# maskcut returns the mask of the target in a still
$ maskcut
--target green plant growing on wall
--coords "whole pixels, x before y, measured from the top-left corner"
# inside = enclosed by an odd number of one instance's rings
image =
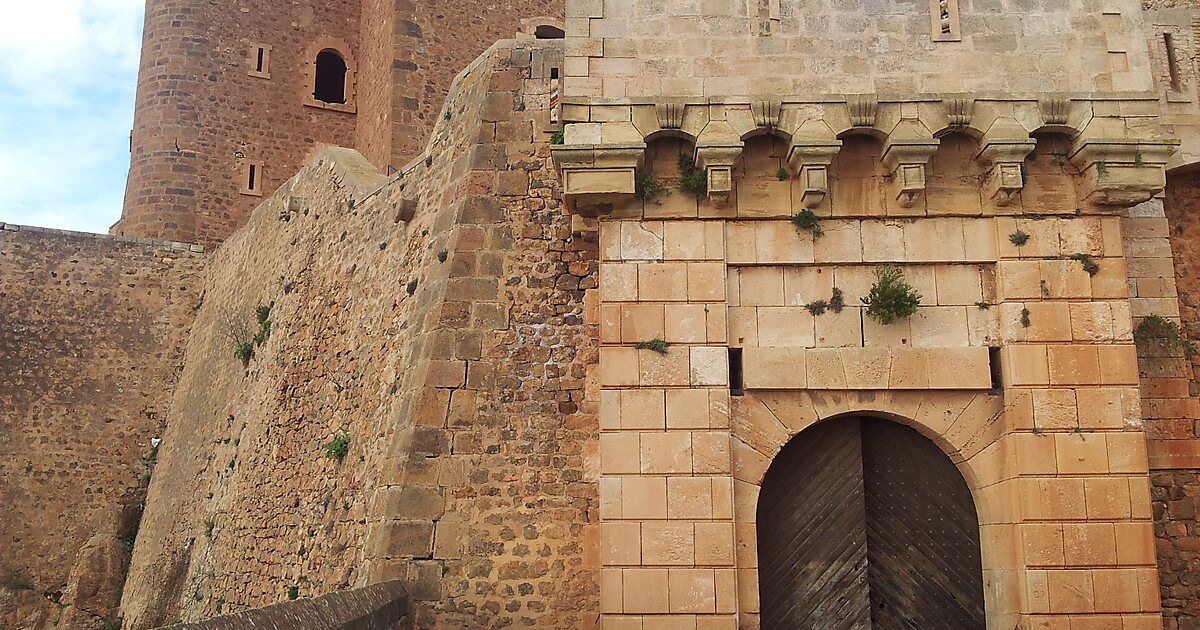
[[[121,626],[120,621],[103,620],[101,624],[101,630],[120,630]]]
[[[1193,357],[1200,349],[1185,334],[1177,323],[1157,315],[1148,315],[1139,323],[1134,332],[1134,340],[1143,351],[1150,350],[1156,347],[1165,350],[1170,353],[1181,352],[1188,358]]]
[[[788,180],[790,176],[787,170],[781,167],[777,172],[776,176],[779,181],[784,181]]]
[[[814,239],[819,238],[825,234],[820,226],[818,217],[808,208],[797,213],[791,217],[791,221],[798,230],[802,230],[810,232]]]
[[[1100,270],[1100,266],[1092,257],[1085,253],[1077,253],[1069,257],[1070,259],[1080,262],[1083,268],[1088,274],[1090,276],[1095,276]]]
[[[298,586],[290,586],[287,591],[287,596],[289,600],[296,600],[299,595],[299,590]]]
[[[411,296],[416,292],[418,285],[418,279],[411,279],[407,284],[405,288],[407,295]]]
[[[836,313],[840,313],[843,309],[845,305],[845,299],[843,291],[837,287],[833,287],[831,296],[828,301],[823,299],[811,302],[805,305],[806,310],[814,316],[819,316],[829,311]]]
[[[559,130],[552,133],[550,137],[550,145],[563,145],[565,142],[565,135],[563,130]]]
[[[901,269],[891,265],[879,268],[876,272],[876,280],[867,296],[860,299],[866,307],[867,314],[883,325],[890,325],[898,319],[907,318],[916,313],[922,297],[907,281]]]
[[[1030,235],[1027,233],[1019,229],[1009,235],[1009,239],[1012,244],[1019,247],[1028,243]]]
[[[1039,282],[1039,286],[1042,297],[1050,297],[1050,290],[1047,281],[1042,278]]]
[[[255,355],[254,344],[250,342],[243,342],[236,345],[234,353],[235,357],[241,361],[244,367],[248,367],[248,364]]]
[[[447,261],[448,255],[448,251],[445,249],[443,249],[438,252],[437,256],[438,262],[443,263]]]
[[[697,168],[694,160],[690,155],[681,154],[677,162],[680,178],[679,189],[692,195],[699,200],[706,199],[708,192],[707,173],[702,169]]]
[[[1031,317],[1030,319],[1031,311],[1027,308],[1023,308],[1021,312],[1020,321],[1021,325],[1026,328],[1031,327]]]
[[[445,111],[443,115],[443,119],[446,121],[450,121],[452,119],[452,115],[451,111],[447,110],[448,111]]]
[[[844,293],[841,289],[833,286],[831,298],[829,302],[829,308],[835,313],[839,313],[843,310],[845,303]]]
[[[290,222],[291,217],[291,213],[285,209],[280,211],[278,216],[278,220],[282,222]]]
[[[991,304],[987,302],[981,301],[976,303],[976,306],[981,310],[988,310],[991,308]]]
[[[350,434],[345,432],[335,436],[333,440],[324,445],[325,454],[328,459],[332,459],[340,462],[345,458],[348,453],[350,441]]]
[[[658,199],[668,190],[658,182],[654,177],[647,173],[639,173],[635,180],[635,194],[644,201],[659,204],[662,202]]]
[[[213,538],[213,534],[215,526],[214,520],[208,518],[205,522],[205,529],[204,533],[205,537],[209,539]]]
[[[642,350],[649,350],[661,354],[667,354],[670,344],[662,339],[657,338],[647,341],[637,342],[635,345],[635,349]]]

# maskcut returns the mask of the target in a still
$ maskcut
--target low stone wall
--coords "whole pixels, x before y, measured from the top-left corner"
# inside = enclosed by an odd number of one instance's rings
[[[252,628],[258,630],[400,630],[412,627],[409,611],[409,595],[400,581],[393,581],[350,591],[331,593],[317,598],[293,600],[258,609],[211,619],[202,622],[170,626],[174,629],[195,630],[243,630]]]

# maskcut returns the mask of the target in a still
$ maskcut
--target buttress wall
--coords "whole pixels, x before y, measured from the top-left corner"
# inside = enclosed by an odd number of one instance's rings
[[[56,627],[69,630],[99,627],[101,620],[113,620],[154,457],[151,439],[159,435],[196,303],[204,256],[186,245],[144,242],[0,224],[0,413],[0,609],[0,627],[16,630]]]
[[[561,47],[501,41],[460,76],[426,154],[389,179],[351,150],[327,149],[254,212],[249,222],[214,254],[169,421],[122,604],[126,628],[140,629],[179,619],[191,620],[397,578],[404,579],[416,604],[418,626],[592,628],[598,604],[596,408],[586,367],[596,361],[595,324],[586,324],[586,290],[596,288],[595,240],[574,239],[548,154],[552,82],[533,78],[535,63],[557,64]],[[236,344],[264,330],[255,317],[258,306],[269,306],[270,329],[245,364],[234,355]],[[330,457],[327,446],[340,434],[349,438],[344,458]]]

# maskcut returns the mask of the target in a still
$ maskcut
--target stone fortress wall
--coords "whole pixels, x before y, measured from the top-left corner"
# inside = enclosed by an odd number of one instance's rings
[[[196,4],[174,0],[149,0],[131,144],[131,165],[122,219],[110,230],[114,234],[217,245],[247,221],[250,211],[299,169],[322,145],[359,147],[376,166],[390,175],[423,149],[454,76],[492,42],[541,23],[560,24],[561,6],[547,0],[505,0],[481,15],[476,4],[372,0],[325,3],[313,1],[247,4],[227,1]],[[347,64],[345,104],[322,103],[314,99],[314,59],[323,50],[335,50]],[[248,189],[253,164],[255,189]]]
[[[736,611],[741,628],[758,612],[753,518],[757,484],[782,443],[813,420],[861,408],[908,419],[950,451],[971,483],[994,489],[1017,485],[1025,498],[1080,485],[1070,505],[1023,503],[1002,515],[976,490],[983,526],[990,615],[1008,621],[1094,623],[1119,611],[1126,627],[1157,618],[1158,598],[1145,590],[1155,563],[1146,555],[1152,515],[1158,540],[1161,593],[1169,627],[1185,627],[1197,612],[1189,538],[1195,530],[1195,384],[1183,352],[1139,348],[1134,376],[1133,326],[1150,314],[1180,321],[1176,276],[1184,326],[1194,330],[1189,231],[1195,90],[1194,5],[1181,3],[1109,2],[1085,12],[1063,4],[1013,7],[999,2],[828,3],[784,0],[711,7],[685,2],[583,2],[568,11],[564,118],[567,146],[557,152],[568,202],[580,213],[602,215],[601,250],[615,257],[601,268],[602,374],[614,376],[602,396],[602,478],[602,606],[616,627],[662,620],[701,604],[714,626]],[[711,406],[709,428],[722,427],[733,443],[734,508],[726,511],[724,491],[691,531],[733,523],[737,554],[714,554],[671,513],[672,485],[723,472],[692,452],[692,467],[661,455],[714,440],[672,417],[697,382],[697,347],[691,350],[691,375],[628,345],[660,332],[681,341],[742,348],[747,397]],[[874,331],[854,310],[837,316],[858,322],[858,336],[799,308],[834,282],[865,288],[861,266],[903,262],[929,301],[906,331]],[[729,287],[702,300],[709,322],[724,301],[727,338],[683,333],[670,325],[696,301],[657,277],[685,273],[707,260],[725,260]],[[928,356],[959,347],[964,359],[940,358],[915,388],[939,390],[938,366],[959,365],[955,375],[977,373],[981,390],[988,387],[982,352],[969,359],[971,347],[999,346],[1002,399],[930,392],[914,397],[909,371]],[[693,155],[707,177],[708,195],[697,207],[671,198],[640,211],[627,205],[638,174],[678,179],[674,162],[680,152]],[[1089,288],[1054,269],[1070,250],[1106,259]],[[823,217],[824,237],[808,244],[780,219],[807,207]],[[1138,536],[1117,544],[1117,556],[1085,559],[1070,547],[1080,540],[1100,554],[1108,544],[1088,537],[1110,526]],[[1073,424],[1082,444],[1101,440],[1107,447],[1088,456],[1058,435],[1046,453],[1043,422]],[[633,482],[641,502],[665,473],[667,504],[631,506],[621,489]],[[658,401],[665,394],[665,417],[637,412],[630,427],[623,422],[627,400]],[[978,294],[990,309],[941,302],[945,283]],[[962,406],[949,423],[918,418],[932,403]],[[1141,592],[1141,600],[1118,602],[1100,591],[1128,578],[1125,593]],[[1129,511],[1108,490],[1120,477],[1131,482]],[[1029,245],[1013,249],[1006,236],[1018,229],[1031,235]],[[1149,199],[1164,183],[1160,168],[1174,168],[1165,198]],[[618,377],[650,359],[651,375]],[[1013,541],[1019,541],[1013,566],[988,568],[997,558],[1013,559]],[[729,570],[736,568],[737,604],[731,604]],[[1152,512],[1145,468],[1155,468]],[[662,545],[662,531],[676,532],[678,545]],[[980,481],[975,457],[997,483]],[[1174,158],[1169,137],[1186,140]],[[1031,326],[1013,325],[1028,308]],[[1055,467],[1023,469],[1026,459]],[[1122,201],[1128,184],[1142,192]],[[781,368],[805,363],[807,374]],[[997,413],[971,414],[991,403]],[[700,601],[682,601],[702,589]]]
[[[115,620],[130,550],[136,534],[149,475],[155,463],[150,439],[160,436],[199,295],[195,288],[206,262],[198,246],[175,243],[139,241],[10,225],[0,225],[0,428],[0,612],[0,627],[17,629],[58,627],[93,628],[102,620]]]
[[[401,578],[409,586],[419,625],[641,628],[756,628],[759,612],[755,524],[758,484],[781,445],[812,423],[850,412],[879,413],[919,427],[955,459],[975,494],[981,519],[989,617],[996,623],[1141,628],[1186,628],[1200,617],[1194,549],[1199,472],[1194,367],[1180,349],[1133,343],[1137,322],[1156,314],[1196,331],[1193,239],[1194,7],[1120,0],[1087,7],[979,2],[835,3],[780,0],[740,3],[567,0],[566,44],[501,41],[458,77],[443,108],[434,91],[414,96],[404,84],[418,49],[449,65],[458,53],[424,45],[449,13],[409,21],[379,5],[359,27],[358,121],[345,131],[361,152],[323,149],[271,195],[185,285],[194,304],[165,311],[189,337],[178,384],[158,386],[157,421],[167,424],[120,609],[128,628],[145,628]],[[881,263],[899,263],[926,299],[912,320],[882,328],[857,307]],[[412,125],[434,125],[425,154],[394,172],[379,161],[413,143]],[[709,186],[700,200],[677,190],[679,154],[694,156]],[[243,366],[233,348],[259,331],[257,307],[270,305],[270,332]],[[848,307],[816,317],[803,306],[843,289]],[[634,196],[637,176],[649,176],[671,191],[648,203]],[[814,211],[825,234],[816,240],[787,219],[804,208]],[[730,351],[742,356],[744,396],[731,396]],[[134,488],[140,453],[130,450],[116,487]],[[350,439],[344,459],[326,457],[326,446],[343,433]],[[72,557],[47,568],[48,583],[65,583]],[[672,344],[665,355],[632,347],[655,337]],[[561,116],[567,146],[548,144]],[[1077,253],[1100,265],[1090,276]],[[929,16],[946,6],[949,26]],[[379,44],[391,32],[404,46]]]
[[[495,45],[460,77],[424,156],[389,178],[353,151],[327,149],[254,212],[248,224],[212,255],[203,286],[204,304],[197,315],[141,529],[121,607],[127,628],[144,628],[270,604],[399,578],[409,586],[418,626],[488,627],[501,622],[547,628],[591,627],[597,608],[596,403],[586,368],[595,362],[595,324],[585,324],[585,291],[596,286],[595,241],[576,239],[558,197],[548,147],[554,68],[561,67],[561,46],[506,41]],[[234,342],[222,331],[231,317],[253,331],[257,306],[270,304],[270,333],[245,367],[233,356]],[[345,432],[350,448],[341,461],[326,456],[325,445]]]

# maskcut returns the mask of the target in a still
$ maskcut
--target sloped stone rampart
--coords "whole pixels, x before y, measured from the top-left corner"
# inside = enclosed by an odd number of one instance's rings
[[[560,198],[547,143],[553,87],[544,68],[562,59],[560,46],[501,41],[460,75],[425,156],[388,178],[351,150],[326,150],[254,212],[248,224],[215,252],[169,419],[160,472],[153,483],[122,606],[127,629],[193,620],[305,597],[401,578],[412,593],[417,624],[462,627],[521,625],[543,628],[591,628],[598,605],[596,542],[596,404],[589,398],[586,366],[595,362],[595,325],[586,323],[585,294],[596,285],[596,240],[576,239]],[[245,365],[233,354],[238,340],[257,335],[256,309],[269,306],[270,330]],[[331,459],[328,447],[339,435],[349,438],[345,457]]]

